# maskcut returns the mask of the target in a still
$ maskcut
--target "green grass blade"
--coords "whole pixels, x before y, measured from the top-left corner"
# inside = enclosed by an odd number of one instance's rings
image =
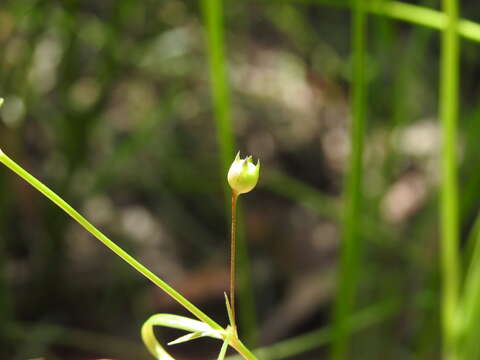
[[[459,43],[457,31],[458,21],[458,5],[456,0],[443,0],[443,6],[448,19],[442,38],[442,44],[440,90],[440,114],[442,126],[442,143],[441,166],[442,175],[441,196],[441,260],[442,282],[442,312],[443,352],[445,360],[457,360],[456,329],[456,313],[458,308],[459,286],[459,274],[458,235],[459,227],[457,164],[457,133],[458,103]]]
[[[159,360],[175,360],[158,342],[154,333],[154,326],[160,326],[184,330],[192,333],[193,334],[188,334],[170,343],[173,344],[192,340],[201,336],[207,336],[218,339],[222,339],[222,330],[214,330],[208,325],[200,321],[176,315],[168,314],[157,314],[150,317],[143,325],[141,331],[142,338],[147,348],[153,356],[154,356]]]
[[[398,20],[438,30],[442,30],[445,28],[447,21],[446,15],[439,11],[425,7],[398,1],[383,1],[378,0],[366,2],[365,7],[366,11],[376,15],[389,17]],[[480,24],[466,19],[460,19],[458,22],[458,32],[460,36],[471,41],[480,42]],[[353,0],[264,0],[269,1],[283,2],[314,3],[343,8],[351,8]]]
[[[215,113],[215,121],[217,129],[217,140],[220,147],[220,152],[222,168],[220,174],[222,178],[226,176],[231,163],[234,157],[234,140],[230,102],[230,93],[227,76],[227,68],[225,56],[224,39],[223,9],[221,0],[202,0],[203,10],[206,28],[207,46],[209,58],[209,69],[212,95],[213,104]],[[226,184],[225,192],[230,192]]]
[[[473,249],[468,270],[466,274],[460,317],[459,340],[459,348],[462,356],[459,358],[466,359],[477,359],[480,355],[480,348],[478,345],[477,335],[480,330],[480,240],[480,215],[478,215],[470,235],[468,244],[473,244]]]
[[[218,324],[180,294],[125,251],[105,235],[54,192],[16,163],[0,150],[0,162],[18,175],[58,206],[101,242],[136,270],[164,291],[185,308],[198,318],[209,325],[214,329],[223,329]]]
[[[359,236],[361,205],[362,171],[362,164],[366,109],[365,59],[366,53],[366,14],[362,0],[357,0],[354,7],[352,32],[353,64],[353,83],[351,139],[351,150],[348,174],[346,179],[345,196],[345,213],[343,233],[341,248],[338,287],[334,312],[334,338],[331,358],[338,360],[345,359],[347,355],[350,332],[349,321],[354,305],[358,278],[357,277],[359,267],[361,246]]]

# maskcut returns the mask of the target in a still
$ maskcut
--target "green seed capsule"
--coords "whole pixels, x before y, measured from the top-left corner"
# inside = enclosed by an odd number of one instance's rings
[[[255,166],[252,161],[252,157],[250,156],[244,159],[240,159],[240,153],[238,153],[230,168],[228,174],[227,178],[230,185],[233,191],[237,194],[241,194],[246,193],[252,190],[256,185],[258,181],[259,176],[260,164],[259,160]]]

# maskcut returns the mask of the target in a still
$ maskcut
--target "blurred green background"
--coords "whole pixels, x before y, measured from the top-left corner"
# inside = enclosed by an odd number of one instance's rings
[[[228,285],[229,214],[224,197],[226,178],[212,100],[209,61],[212,49],[207,46],[202,8],[198,1],[72,0],[3,0],[0,5],[0,94],[6,101],[0,112],[0,148],[63,197],[114,240],[220,323],[226,324],[223,294]],[[248,265],[243,265],[240,331],[252,346],[269,344],[330,325],[336,287],[336,269],[341,231],[342,195],[350,145],[349,135],[352,71],[350,13],[345,1],[260,1],[225,1],[224,5],[225,40],[233,133],[239,151],[263,162],[259,187],[241,199],[243,232],[248,249]],[[369,94],[364,154],[361,224],[361,264],[356,271],[359,281],[356,309],[380,303],[375,323],[353,334],[350,359],[438,359],[440,355],[440,302],[438,206],[440,139],[438,105],[440,34],[436,31],[369,14],[365,76]],[[186,312],[101,245],[61,211],[4,168],[0,172],[0,359],[87,359],[105,357],[124,359],[149,359],[140,342],[139,327],[154,312]],[[480,205],[479,44],[462,39],[459,149],[461,242],[465,257],[469,255],[468,238]],[[171,348],[178,359],[203,359],[216,357],[218,345],[213,341],[203,340]],[[462,13],[470,20],[480,20],[480,5],[474,0],[461,2]],[[292,357],[298,359],[326,359],[326,346]],[[410,1],[419,4],[439,9],[438,1]],[[161,331],[159,337],[170,340],[177,332]]]

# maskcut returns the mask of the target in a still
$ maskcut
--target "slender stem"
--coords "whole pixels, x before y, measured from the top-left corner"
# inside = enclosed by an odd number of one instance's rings
[[[361,198],[362,176],[362,166],[366,102],[365,66],[366,46],[366,12],[364,6],[364,0],[355,0],[355,5],[353,13],[352,36],[353,66],[352,122],[350,135],[351,139],[351,150],[349,162],[349,170],[345,185],[345,213],[338,281],[339,287],[336,297],[334,313],[334,339],[331,358],[337,360],[347,359],[350,331],[349,323],[354,306],[358,277],[361,245],[359,235],[359,229],[361,221]]]
[[[165,282],[158,277],[143,265],[117,245],[81,215],[67,203],[63,199],[16,163],[0,150],[0,162],[2,163],[22,178],[48,198],[70,216],[95,237],[136,270],[164,291],[181,305],[198,318],[215,329],[221,329],[223,328]]]
[[[234,335],[235,337],[231,340],[230,344],[244,359],[249,360],[257,360],[257,357],[240,341],[236,335]]]
[[[235,293],[236,267],[236,223],[237,219],[236,213],[238,194],[233,190],[231,201],[231,247],[230,270],[230,303],[232,311],[232,319],[233,323],[232,326],[235,332],[237,332],[236,322],[235,301]]]
[[[390,17],[390,18],[438,30],[444,30],[446,22],[446,15],[439,11],[427,7],[410,4],[399,1],[365,1],[366,11],[376,15]],[[470,20],[460,19],[458,22],[458,34],[466,39],[476,42],[480,42],[480,24]],[[290,2],[314,4],[320,4],[342,8],[349,8],[354,0],[345,1],[335,0],[265,0],[263,1],[284,2]]]
[[[458,359],[456,339],[456,312],[458,307],[459,289],[459,277],[458,232],[459,226],[458,199],[457,160],[457,134],[458,100],[459,43],[457,31],[458,21],[458,5],[456,0],[443,0],[443,5],[447,18],[446,26],[443,33],[442,44],[440,98],[440,113],[442,125],[442,155],[441,226],[442,233],[441,244],[441,262],[443,287],[442,302],[442,320],[444,347],[444,359],[449,360]]]
[[[228,79],[228,65],[226,53],[224,14],[224,0],[201,0],[204,17],[209,64],[209,69],[212,98],[214,109],[217,140],[219,147],[222,167],[220,172],[222,180],[227,173],[234,155],[235,143],[233,128],[232,109],[230,98],[230,87]],[[241,310],[238,320],[242,328],[242,335],[248,345],[252,346],[255,342],[257,327],[254,296],[247,248],[245,240],[242,235],[242,226],[238,227],[238,265],[239,269],[238,284],[238,305]],[[226,181],[224,191],[226,210],[229,206],[229,198],[230,190]],[[241,217],[241,208],[237,211]]]

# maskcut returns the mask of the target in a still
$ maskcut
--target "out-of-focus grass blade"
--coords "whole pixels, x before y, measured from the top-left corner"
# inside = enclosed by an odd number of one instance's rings
[[[333,327],[328,326],[323,328],[286,340],[277,343],[273,345],[255,350],[255,354],[259,359],[266,360],[277,360],[289,358],[294,358],[295,356],[320,347],[332,342],[334,335]],[[372,306],[360,311],[352,316],[350,323],[350,330],[352,333],[360,331],[379,323],[394,315],[399,310],[399,304],[394,300],[387,300],[385,302]],[[240,356],[236,355],[227,357],[228,360],[241,360]]]
[[[352,122],[350,132],[351,149],[347,174],[345,182],[345,201],[342,242],[341,247],[338,281],[339,285],[335,300],[333,329],[335,334],[332,348],[331,359],[342,360],[348,358],[348,353],[350,337],[350,322],[355,303],[361,265],[362,238],[360,237],[363,214],[362,209],[362,199],[364,138],[366,129],[367,93],[367,87],[365,71],[366,67],[367,43],[367,15],[365,5],[362,0],[355,0],[352,4],[352,97]]]
[[[267,171],[262,180],[262,186],[263,186],[274,192],[298,202],[304,206],[311,209],[320,215],[335,221],[340,221],[340,205],[338,200],[333,197],[322,193],[316,189],[278,171]]]
[[[428,7],[410,4],[400,1],[377,1],[365,2],[365,9],[369,12],[376,15],[390,17],[390,18],[442,31],[445,27],[445,14],[440,11],[432,9]],[[458,20],[458,31],[459,35],[469,40],[476,42],[480,42],[480,24],[470,20],[464,19]],[[342,8],[350,8],[353,0],[344,1],[334,0],[264,0],[275,2],[310,3],[320,4]]]
[[[480,330],[480,241],[480,215],[479,215],[472,230],[469,241],[474,247],[467,273],[466,274],[460,317],[460,344],[459,348],[463,359],[474,359],[478,358],[480,350],[477,335]]]

